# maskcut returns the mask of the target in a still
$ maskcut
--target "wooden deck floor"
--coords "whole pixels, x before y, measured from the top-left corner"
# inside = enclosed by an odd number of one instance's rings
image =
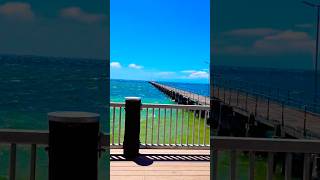
[[[111,170],[110,172],[111,180],[178,180],[210,180],[210,150],[166,150],[146,149],[144,150],[140,150],[140,153],[153,160],[150,161],[152,164],[146,166],[140,165],[133,161],[126,161],[120,158],[117,158],[118,160],[111,158]],[[115,149],[111,149],[111,156],[117,156],[122,154],[122,150]]]

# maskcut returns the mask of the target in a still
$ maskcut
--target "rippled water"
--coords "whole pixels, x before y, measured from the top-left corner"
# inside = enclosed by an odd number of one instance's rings
[[[46,114],[53,111],[68,110],[87,111],[100,113],[106,119],[105,110],[108,99],[107,95],[106,62],[101,60],[79,59],[51,58],[27,56],[1,56],[0,63],[0,128],[44,129],[48,128],[47,118]]]
[[[110,98],[112,102],[124,102],[126,97],[134,96],[135,97],[140,97],[142,101],[142,103],[152,103],[167,104],[171,104],[172,102],[170,99],[146,81],[123,80],[111,80],[110,85]]]

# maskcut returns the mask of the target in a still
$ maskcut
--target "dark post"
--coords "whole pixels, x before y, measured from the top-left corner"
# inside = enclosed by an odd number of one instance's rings
[[[281,137],[284,137],[285,136],[284,129],[284,124],[285,126],[284,122],[285,124],[284,119],[284,102],[282,102],[282,106],[281,117],[281,128],[282,126],[281,133]]]
[[[126,112],[125,121],[125,130],[123,146],[124,151],[124,155],[127,159],[131,159],[135,158],[139,156],[139,152],[140,140],[139,141],[140,133],[140,117],[141,103],[141,99],[138,97],[126,97],[125,104],[125,114]]]
[[[230,86],[229,91],[229,105],[231,105],[231,104],[232,90]]]
[[[268,96],[267,101],[267,120],[269,120],[270,112],[270,99]]]
[[[221,101],[218,99],[213,99],[212,97],[210,104],[210,119],[212,127],[215,129],[217,128],[220,122],[218,121],[220,121],[221,111]]]
[[[237,95],[236,104],[238,107],[239,103],[239,89],[237,89]]]
[[[290,90],[288,90],[288,96],[287,98],[288,102],[288,106],[290,103]]]
[[[99,131],[99,116],[98,114],[83,112],[53,112],[48,114],[49,126],[49,180],[72,179],[88,179],[97,180],[98,176],[98,153]]]
[[[306,136],[306,127],[307,113],[307,107],[305,104],[304,109],[304,123],[303,134],[305,138]]]
[[[245,108],[247,112],[248,110],[248,106],[247,108],[248,102],[248,92],[246,92],[245,104]]]
[[[256,95],[255,108],[255,116],[257,116],[257,112],[258,104],[258,95]]]
[[[224,88],[223,92],[224,90],[223,99],[224,103],[226,103],[226,92],[225,88],[227,87],[224,87]]]

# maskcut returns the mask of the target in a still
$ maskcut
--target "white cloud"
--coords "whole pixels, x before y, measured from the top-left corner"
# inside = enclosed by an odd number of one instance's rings
[[[144,67],[136,64],[129,64],[128,66],[129,68],[138,69],[142,69]]]
[[[111,62],[110,65],[111,69],[112,68],[118,69],[121,68],[121,64],[118,62]]]
[[[249,43],[245,45],[240,43],[234,42],[224,43],[223,45],[219,45],[215,46],[212,50],[217,53],[239,55],[268,55],[291,54],[297,54],[302,53],[307,54],[311,54],[314,47],[314,40],[308,33],[299,31],[287,30],[270,30],[270,33],[265,32],[261,31],[261,32],[252,33],[256,35],[260,34],[261,36],[257,37],[249,42]],[[242,38],[245,41],[249,40],[246,38],[250,35],[243,36],[241,33],[237,33],[236,32],[238,38]],[[248,29],[245,34],[251,32]],[[237,32],[240,30],[235,30]],[[253,29],[253,31],[257,29]]]
[[[163,78],[166,78],[174,76],[174,75],[177,73],[173,72],[167,71],[169,72],[160,72],[156,73],[156,76]]]
[[[34,13],[31,8],[31,5],[27,3],[17,2],[8,2],[0,6],[0,15],[1,15],[7,18],[12,18],[22,20],[34,20],[35,16]]]
[[[267,36],[262,39],[258,40],[254,43],[253,48],[256,52],[263,53],[270,53],[274,54],[285,53],[312,53],[313,45],[314,47],[314,42],[313,40],[307,33],[303,32],[298,32],[290,30],[289,30],[281,32],[275,35]]]
[[[186,70],[182,71],[179,72],[183,73],[188,73],[186,74],[192,73],[197,71],[194,70]]]
[[[209,76],[208,72],[202,71],[195,71],[197,72],[192,72],[191,75],[190,73],[188,77],[192,79],[199,79],[197,78],[201,79],[205,79],[209,78]]]
[[[60,12],[60,16],[67,19],[75,20],[81,22],[90,24],[91,23],[99,22],[105,19],[106,18],[105,15],[101,14],[94,14],[88,13],[82,10],[81,8],[77,7],[67,7],[69,8],[62,9]]]
[[[200,71],[194,70],[183,70],[185,71],[180,71],[181,73],[186,74],[188,75],[182,76],[183,79],[208,79],[209,77],[209,73],[207,71],[201,70]]]

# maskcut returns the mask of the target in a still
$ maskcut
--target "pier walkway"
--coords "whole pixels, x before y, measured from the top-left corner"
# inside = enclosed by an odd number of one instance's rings
[[[222,104],[232,107],[233,111],[247,117],[254,114],[255,120],[268,126],[273,128],[280,125],[282,131],[283,131],[288,135],[297,138],[320,139],[320,114],[313,112],[306,107],[308,106],[297,107],[280,102],[270,98],[270,97],[249,93],[243,90],[229,88],[215,87],[213,93],[215,100],[220,100]],[[149,82],[155,87],[169,96],[174,99],[181,99],[181,101],[191,100],[194,103],[202,104],[204,105],[209,104],[209,97],[198,95],[191,92],[180,90],[179,89],[154,82]]]
[[[210,105],[210,97],[204,96],[194,93],[187,91],[186,91],[172,87],[161,84],[154,82],[148,82],[151,84],[161,91],[178,101],[179,100],[178,96],[180,96],[180,100],[188,101],[189,103],[187,104],[191,103],[199,105]]]

